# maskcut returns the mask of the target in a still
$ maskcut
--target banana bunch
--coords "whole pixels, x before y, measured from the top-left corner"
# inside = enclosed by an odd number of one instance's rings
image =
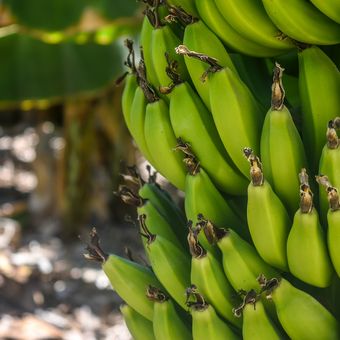
[[[140,59],[136,59],[132,40],[127,40],[128,55],[125,63],[128,68],[122,99],[122,109],[125,121],[133,139],[148,162],[148,177],[145,181],[135,167],[130,167],[117,191],[121,199],[136,208],[136,224],[144,247],[146,260],[138,264],[130,254],[128,260],[113,254],[108,255],[101,249],[96,231],[92,230],[86,257],[100,262],[114,289],[127,304],[120,308],[134,339],[209,339],[296,339],[317,340],[340,339],[340,141],[340,4],[338,0],[287,0],[284,5],[277,0],[142,0],[146,7],[140,38]],[[157,171],[184,194],[183,209],[176,204],[171,195],[156,184]]]

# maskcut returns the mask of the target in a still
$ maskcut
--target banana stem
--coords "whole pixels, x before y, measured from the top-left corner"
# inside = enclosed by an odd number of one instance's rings
[[[333,120],[329,121],[326,134],[327,142],[327,147],[330,149],[336,149],[338,148],[340,144],[340,140],[337,134],[336,128],[337,129],[339,129],[340,127],[340,118],[338,117]]]
[[[282,82],[282,77],[284,69],[284,68],[281,67],[279,63],[275,62],[275,66],[273,72],[272,96],[271,101],[271,105],[273,110],[277,110],[279,111],[283,109],[284,105],[285,91]]]
[[[117,193],[118,195],[124,203],[137,207],[140,207],[144,205],[146,201],[145,199],[141,198],[138,194],[134,193],[132,189],[125,185],[120,185]]]
[[[300,173],[299,175],[300,185],[300,211],[303,213],[310,213],[313,209],[313,194],[310,188],[309,183],[308,175],[305,168],[303,168]]]
[[[316,180],[320,185],[324,186],[327,193],[327,198],[329,203],[329,207],[331,211],[335,211],[340,210],[340,197],[337,189],[331,185],[327,176],[323,175],[318,175],[317,177],[316,175]]]
[[[197,288],[193,283],[191,286],[186,289],[186,305],[190,308],[192,308],[198,311],[202,311],[206,309],[209,305],[205,300],[203,296],[198,292]]]
[[[124,44],[127,48],[128,50],[128,54],[126,59],[123,64],[129,68],[129,71],[127,71],[121,76],[115,80],[115,85],[118,86],[120,85],[127,75],[131,73],[132,74],[136,75],[137,73],[137,71],[135,61],[135,55],[133,45],[133,41],[129,39],[124,40]]]
[[[223,69],[223,67],[222,66],[218,64],[218,60],[215,58],[205,55],[205,54],[189,50],[187,46],[183,45],[180,45],[175,48],[176,53],[180,55],[182,55],[196,59],[197,59],[208,64],[209,66],[207,70],[202,74],[201,79],[202,82],[206,82],[205,81],[210,73],[215,73]]]
[[[192,226],[192,220],[188,222],[189,231],[187,239],[188,241],[190,253],[191,253],[192,257],[197,258],[202,258],[206,256],[207,254],[206,250],[201,245],[198,240],[198,234],[200,230],[199,228],[195,228],[195,230]]]
[[[108,255],[101,249],[100,244],[99,236],[98,235],[95,228],[92,228],[91,232],[90,233],[90,242],[91,243],[87,244],[86,251],[88,251],[89,252],[82,255],[87,259],[102,263],[106,262]]]
[[[170,22],[177,21],[184,27],[185,27],[198,21],[199,19],[193,16],[186,12],[183,8],[174,6],[172,5],[168,5],[169,14],[165,18],[166,21]]]
[[[150,284],[147,288],[146,293],[147,298],[151,300],[152,301],[160,302],[161,303],[167,301],[169,298],[165,293],[158,288],[151,285]]]
[[[261,288],[259,295],[261,295],[264,291],[265,293],[267,298],[271,298],[271,295],[274,290],[278,287],[280,283],[280,279],[276,278],[267,279],[262,273],[257,279],[258,282]]]
[[[141,232],[139,233],[148,240],[146,241],[148,245],[155,241],[156,237],[156,235],[151,233],[147,226],[146,225],[145,221],[147,217],[146,214],[142,214],[138,216],[138,220],[140,225]]]
[[[200,163],[193,152],[190,144],[184,141],[180,138],[177,138],[177,144],[174,149],[174,150],[179,151],[177,150],[182,151],[185,155],[183,161],[185,164],[190,175],[194,176],[198,174],[200,170]]]
[[[258,156],[254,155],[253,151],[251,148],[247,147],[243,149],[243,152],[245,156],[249,162],[251,166],[250,169],[250,173],[251,181],[254,186],[262,186],[264,182],[264,177],[263,173],[262,164]]]
[[[199,222],[195,225],[200,229],[198,230],[203,230],[204,233],[207,239],[210,244],[215,244],[224,237],[228,235],[228,231],[226,229],[217,227],[209,220],[204,218],[203,214],[198,214],[197,218]]]
[[[239,307],[233,309],[233,314],[237,317],[241,317],[242,315],[243,310],[247,304],[252,304],[254,308],[255,311],[256,307],[256,300],[257,302],[261,294],[259,294],[253,289],[252,289],[248,292],[241,291],[243,292],[241,292],[244,296],[243,300]]]

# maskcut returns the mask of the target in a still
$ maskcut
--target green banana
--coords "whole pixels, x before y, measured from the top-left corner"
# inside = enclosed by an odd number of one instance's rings
[[[232,61],[221,41],[216,36],[206,25],[203,21],[191,18],[191,22],[189,21],[185,28],[183,40],[183,45],[187,46],[191,50],[199,52],[210,56],[218,61],[219,65],[231,68],[237,75],[237,71]],[[202,79],[202,75],[206,72],[207,66],[204,62],[198,59],[189,58],[185,57],[184,60],[191,78],[196,90],[207,108],[210,109],[210,83],[209,79]]]
[[[140,35],[140,43],[142,51],[143,58],[145,63],[147,78],[148,82],[152,84],[157,84],[158,80],[155,67],[154,69],[152,58],[152,48],[151,44],[152,40],[152,33],[154,29],[155,21],[155,16],[154,11],[147,7],[143,22]]]
[[[275,278],[268,280],[262,277],[260,281],[262,286],[262,290],[266,292],[268,297],[274,302],[278,318],[285,331],[291,339],[321,340],[319,339],[335,340],[340,338],[340,329],[339,324],[332,314],[313,297],[303,291],[296,288],[283,278],[279,280]]]
[[[340,115],[340,73],[337,67],[329,57],[317,46],[313,46],[303,50],[298,54],[299,62],[299,86],[302,108],[302,135],[304,143],[307,145],[308,157],[311,161],[312,169],[317,172],[320,157],[325,141],[325,129],[329,121],[335,117]],[[338,30],[340,34],[340,24]]]
[[[146,109],[144,123],[144,132],[147,148],[154,161],[155,168],[175,186],[183,191],[185,186],[186,171],[180,154],[173,150],[177,143],[176,138],[171,125],[168,106],[162,98],[157,101],[147,104]]]
[[[135,340],[156,340],[156,339],[153,333],[153,323],[149,320],[144,317],[137,312],[131,307],[126,304],[121,306],[120,307],[120,311],[123,316],[128,329]]]
[[[88,254],[84,254],[85,258],[99,262],[102,264],[102,268],[107,277],[108,277],[113,288],[123,300],[133,308],[137,312],[147,319],[152,321],[153,315],[153,303],[145,297],[145,289],[150,284],[159,288],[162,288],[162,286],[151,269],[116,255],[112,254],[108,255],[104,253],[100,246],[98,236],[94,227],[90,234],[91,239],[90,243],[87,247]]]
[[[251,149],[245,148],[244,153],[251,165],[250,173],[251,179],[248,189],[247,219],[250,232],[254,245],[258,252],[265,261],[271,265],[284,271],[288,270],[286,247],[286,243],[291,224],[289,216],[284,206],[273,190],[269,183],[263,178],[262,165],[258,157],[255,156]]]
[[[142,234],[146,239],[147,246],[146,248],[149,259],[154,272],[157,277],[171,296],[181,307],[186,308],[184,296],[185,290],[190,283],[190,259],[187,253],[178,246],[178,243],[173,243],[159,235],[152,234],[148,229],[145,222],[146,220],[146,215],[140,215],[139,218],[140,226],[142,230]]]
[[[187,290],[187,304],[190,309],[193,321],[192,326],[192,334],[193,340],[204,340],[208,339],[221,340],[236,340],[241,338],[234,333],[230,327],[218,317],[213,307],[206,302],[202,295],[198,293],[196,285],[191,285]]]
[[[205,23],[222,41],[225,44],[233,50],[243,54],[258,57],[266,57],[275,56],[281,54],[282,50],[275,49],[260,45],[251,40],[248,39],[242,35],[229,24],[224,18],[217,7],[214,0],[210,1],[202,0],[196,0],[195,2],[197,10],[199,13],[200,17]]]
[[[330,182],[335,188],[340,188],[340,177],[339,173],[340,155],[340,140],[337,134],[335,124],[333,119],[328,124],[326,136],[327,138],[327,142],[322,151],[319,164],[319,173],[327,175]],[[329,206],[327,198],[327,194],[325,190],[320,190],[319,192],[320,214],[321,220],[325,223],[327,219],[327,214]]]
[[[245,296],[243,302],[239,307],[234,309],[234,314],[239,317],[243,314],[242,335],[244,340],[263,340],[261,339],[280,340],[287,338],[277,327],[271,320],[268,315],[260,298],[260,295],[257,294],[255,290],[251,290],[248,292],[244,292]]]
[[[208,251],[206,251],[198,241],[197,229],[189,228],[188,240],[189,246],[192,257],[191,266],[191,282],[194,282],[199,291],[204,295],[208,303],[213,305],[218,314],[227,320],[232,324],[238,328],[242,327],[242,320],[233,316],[232,309],[234,305],[238,300],[237,295],[229,283],[223,271],[223,268],[218,260]]]
[[[325,186],[329,203],[329,209],[327,215],[327,222],[328,226],[327,235],[327,241],[329,253],[333,266],[338,276],[340,277],[340,255],[338,245],[339,240],[340,236],[340,201],[339,194],[337,188],[332,187],[327,176],[318,176],[317,181],[321,184]]]
[[[237,31],[246,38],[254,42],[272,49],[276,49],[284,51],[291,49],[294,47],[293,43],[288,38],[284,37],[268,16],[262,4],[261,0],[214,0],[217,6],[227,22]]]
[[[177,138],[181,138],[189,143],[194,153],[215,184],[224,192],[236,195],[240,195],[245,194],[247,183],[246,179],[236,168],[228,156],[219,137],[217,131],[210,113],[205,107],[198,96],[187,82],[175,86],[170,94],[170,117],[173,129]]]
[[[303,168],[300,174],[300,209],[295,213],[293,224],[288,237],[287,244],[287,256],[290,272],[299,279],[312,285],[319,287],[328,287],[331,283],[333,272],[332,265],[327,250],[326,241],[319,219],[317,211],[313,206],[313,195],[309,187],[307,173]]]
[[[303,144],[298,131],[287,108],[284,104],[285,93],[282,84],[282,75],[283,69],[276,63],[274,70],[272,93],[272,104],[265,118],[261,138],[261,157],[263,165],[264,176],[272,186],[275,192],[285,205],[291,215],[294,213],[299,203],[299,197],[297,189],[299,186],[298,174],[302,167],[306,167],[306,158]]]
[[[339,24],[340,24],[340,5],[339,1],[335,0],[326,0],[328,1],[320,0],[310,0],[313,4],[316,7],[323,13],[331,19]]]
[[[240,237],[236,232],[229,228],[228,229],[218,228],[212,223],[210,221],[206,221],[206,225],[204,226],[207,237],[211,242],[216,242],[222,253],[222,262],[224,271],[229,281],[235,291],[257,289],[257,278],[261,273],[276,274],[278,273],[259,256],[254,247]]]
[[[270,18],[277,27],[291,38],[303,43],[323,45],[328,45],[340,43],[340,26],[315,8],[310,2],[301,0],[286,0],[283,7],[281,0],[262,0],[264,7]]]
[[[200,214],[204,216],[220,227],[227,225],[233,228],[243,234],[247,235],[247,229],[218,190],[211,180],[205,169],[198,164],[196,160],[186,156],[185,161],[187,163],[188,171],[185,188],[185,200],[184,202],[187,219],[193,221],[194,225],[198,220],[198,215]],[[187,144],[183,143],[181,145],[183,151],[187,152],[188,148]],[[202,245],[207,246],[206,241]]]
[[[175,308],[175,306],[171,299],[158,288],[150,285],[147,289],[146,295],[148,299],[154,302],[153,327],[153,332],[157,340],[188,340],[192,339],[191,334],[189,330],[186,326],[184,322],[178,314]]]

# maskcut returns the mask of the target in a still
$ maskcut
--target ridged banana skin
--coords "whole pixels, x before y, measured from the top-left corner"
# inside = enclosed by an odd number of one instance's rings
[[[224,146],[233,162],[244,175],[249,177],[249,164],[242,151],[244,147],[250,146],[257,155],[260,150],[260,142],[262,125],[264,118],[264,113],[249,89],[238,76],[230,68],[225,68],[209,76],[210,78],[210,99],[212,115],[217,129]]]
[[[163,302],[154,302],[153,330],[157,340],[191,340],[192,338],[191,333],[185,325],[183,321],[177,313],[173,303],[170,299]]]
[[[146,106],[144,129],[146,144],[149,151],[153,158],[156,169],[174,185],[179,189],[183,191],[185,186],[186,170],[180,153],[175,151],[174,149],[177,143],[176,137],[173,131],[169,115],[169,110],[168,106],[162,98],[156,102],[150,103]]]
[[[143,52],[144,61],[146,70],[146,74],[148,82],[152,84],[157,84],[158,79],[156,73],[156,71],[153,64],[152,57],[152,33],[154,29],[154,28],[150,22],[146,15],[144,17],[140,35],[140,44],[142,48]]]
[[[340,254],[339,250],[340,230],[340,210],[333,211],[329,210],[327,215],[328,227],[328,231],[327,238],[328,248],[331,260],[337,274],[340,278]]]
[[[130,123],[130,132],[138,147],[141,152],[148,161],[152,164],[154,164],[153,159],[148,149],[146,142],[144,130],[145,115],[147,103],[143,90],[139,87],[137,87],[133,101],[131,106]]]
[[[264,6],[266,11],[273,22],[281,31],[297,41],[310,44],[327,45],[336,44],[340,42],[340,26],[322,13],[309,2],[301,0],[286,0],[283,7],[281,0],[261,0]]]
[[[216,5],[214,0],[209,1],[203,0],[195,0],[196,6],[199,13],[200,17],[205,23],[222,41],[225,44],[232,49],[243,54],[258,57],[269,57],[278,55],[282,53],[282,50],[271,49],[270,47],[262,46],[246,38],[237,32],[224,18],[221,14]]]
[[[339,24],[340,24],[340,2],[337,0],[326,0],[328,1],[320,0],[311,0],[311,1],[315,7],[316,7],[327,16],[331,19]]]
[[[187,174],[185,190],[185,212],[188,220],[193,220],[194,226],[197,221],[197,215],[202,214],[205,218],[209,220],[214,224],[219,227],[227,226],[232,228],[243,234],[246,234],[246,227],[234,212],[221,194],[211,180],[209,176],[201,166],[199,173],[194,176]],[[204,247],[210,246],[204,240]],[[199,239],[202,241],[203,237]]]
[[[241,338],[235,334],[226,323],[219,318],[214,309],[210,304],[205,310],[201,311],[192,309],[191,313],[193,319],[192,332],[193,340],[238,340]]]
[[[267,277],[275,277],[276,270],[266,263],[259,255],[256,251],[255,248],[245,241],[232,230],[228,229],[228,234],[220,240],[217,244],[221,251],[223,256],[223,265],[224,271],[230,283],[236,291],[243,289],[247,291],[254,289],[258,289],[257,277],[261,274],[263,274]]]
[[[328,253],[326,243],[326,238],[321,227],[316,209],[314,209],[309,213],[303,213],[299,210],[295,213],[293,224],[288,237],[287,244],[287,256],[289,268],[291,273],[302,281],[318,287],[328,287],[331,283],[332,276],[334,272],[332,266]]]
[[[203,257],[198,258],[192,257],[191,268],[191,282],[194,283],[198,290],[205,298],[208,302],[213,305],[218,314],[240,329],[242,326],[242,318],[235,317],[232,310],[239,300],[236,293],[231,286],[224,273],[221,263],[208,251],[207,254]]]
[[[340,328],[338,322],[329,311],[325,308],[315,299],[310,295],[296,288],[285,279],[281,279],[279,286],[272,292],[271,296],[276,308],[277,315],[282,326],[290,338],[294,340],[319,340],[323,339],[332,340],[340,339]]]
[[[319,174],[327,175],[328,178],[333,187],[340,188],[340,145],[335,149],[331,149],[326,145],[325,145],[321,154],[319,166]],[[320,212],[320,216],[321,220],[324,225],[327,219],[327,215],[329,207],[326,190],[324,188],[320,188],[319,192]]]
[[[174,88],[170,98],[170,118],[176,137],[181,138],[186,142],[190,144],[193,151],[196,156],[216,185],[224,192],[235,195],[244,195],[247,187],[247,180],[237,169],[230,159],[222,144],[210,113],[206,108],[198,96],[188,83],[182,83]]]
[[[155,207],[171,226],[176,235],[186,250],[188,245],[187,240],[187,223],[186,218],[184,213],[165,190],[161,189],[156,183],[145,183],[140,189],[138,194],[143,198],[150,200],[153,206]]]
[[[262,186],[255,186],[251,183],[249,184],[248,191],[247,218],[249,230],[255,247],[262,258],[271,265],[284,271],[288,270],[286,243],[291,225],[291,221],[289,217],[288,213],[283,204],[272,189],[269,183],[265,180]]]
[[[153,317],[153,303],[145,297],[145,291],[148,285],[152,285],[160,289],[164,289],[153,272],[149,268],[116,255],[111,254],[102,266],[103,270],[110,281],[113,288],[121,298],[135,310],[148,320],[152,321]]]
[[[261,156],[264,172],[264,176],[272,186],[275,192],[282,201],[290,214],[294,214],[299,206],[299,180],[298,175],[302,168],[307,167],[306,158],[303,144],[301,138],[288,109],[284,106],[280,111],[270,109],[267,114],[263,126],[261,138]]]
[[[131,109],[134,96],[138,85],[137,84],[136,76],[131,73],[126,76],[125,80],[124,91],[123,89],[121,104],[122,102],[122,111],[124,119],[124,120],[129,131],[131,127],[130,123]]]
[[[257,300],[255,306],[251,304],[246,304],[243,310],[243,316],[242,335],[244,340],[262,340],[266,339],[275,340],[281,340],[287,338],[275,325],[268,316],[266,311],[261,301],[262,300]]]
[[[166,25],[159,28],[155,28],[152,33],[151,51],[153,67],[156,71],[157,81],[152,83],[155,88],[159,88],[159,86],[167,86],[170,84],[171,80],[166,72],[166,68],[168,65],[166,58],[165,53],[168,53],[171,61],[176,60],[178,63],[178,68],[177,70],[183,80],[190,79],[184,61],[183,56],[179,55],[175,52],[175,47],[181,44],[181,41],[172,30],[170,26]]]
[[[167,3],[174,6],[183,8],[187,13],[191,15],[196,16],[198,15],[194,0],[167,0]]]
[[[180,247],[179,241],[174,230],[171,225],[168,221],[157,209],[152,202],[153,201],[148,200],[143,206],[137,208],[137,212],[138,216],[145,214],[146,216],[145,223],[149,231],[153,234],[160,235],[170,241],[176,244]],[[145,240],[143,237],[143,243],[145,246]]]
[[[221,13],[229,24],[237,31],[246,38],[253,41],[255,43],[274,49],[279,49],[283,51],[286,51],[294,47],[291,41],[287,39],[279,39],[280,32],[278,28],[276,27],[268,16],[262,4],[261,0],[214,0]]]
[[[337,67],[329,57],[317,46],[313,46],[304,50],[298,54],[299,62],[299,88],[302,107],[302,134],[305,145],[308,145],[308,157],[312,162],[313,169],[317,170],[318,164],[323,147],[326,141],[325,135],[328,122],[335,117],[340,115],[340,73]],[[340,35],[340,24],[338,30]]]
[[[123,305],[119,308],[124,318],[124,320],[134,340],[156,340],[156,339],[153,333],[153,323],[138,313],[131,307],[128,305]]]
[[[238,73],[230,57],[222,43],[219,39],[206,25],[203,21],[200,20],[187,26],[184,31],[183,44],[191,50],[198,52],[217,59],[220,66],[230,68],[236,73]],[[207,108],[210,109],[210,82],[208,77],[203,83],[201,79],[203,73],[209,68],[208,64],[194,58],[186,57],[184,59],[192,81],[199,95]]]
[[[164,286],[167,291],[171,296],[182,308],[186,310],[185,297],[186,288],[190,286],[190,281],[191,261],[188,254],[181,249],[178,245],[178,243],[175,244],[160,236],[156,236],[156,240],[147,246],[147,253],[152,267],[155,274],[159,280]]]

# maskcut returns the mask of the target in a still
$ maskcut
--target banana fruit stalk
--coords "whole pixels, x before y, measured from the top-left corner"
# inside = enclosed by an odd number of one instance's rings
[[[203,297],[198,291],[196,285],[192,285],[186,289],[187,299],[187,305],[190,309],[191,314],[193,322],[192,327],[192,334],[193,340],[204,340],[208,339],[221,340],[237,340],[241,338],[223,321],[219,318],[215,311],[213,307],[207,303]]]
[[[331,339],[335,340],[340,338],[340,326],[338,322],[330,312],[326,309],[315,299],[310,295],[296,288],[286,280],[282,278],[279,280],[275,278],[267,280],[262,276],[259,281],[267,295],[274,303],[279,320],[285,331],[291,339],[306,339],[310,340]]]
[[[90,234],[91,240],[86,249],[88,253],[84,254],[85,258],[99,262],[102,264],[102,268],[106,275],[108,277],[113,288],[125,302],[133,308],[137,312],[147,319],[152,321],[153,317],[153,303],[145,298],[145,289],[150,284],[161,289],[162,287],[155,275],[153,271],[149,268],[121,257],[113,254],[109,255],[105,254],[101,248],[99,243],[99,239],[94,227]]]
[[[256,157],[250,148],[245,148],[244,153],[251,165],[250,173],[251,179],[248,189],[247,219],[250,232],[255,247],[263,259],[271,265],[284,271],[288,271],[286,244],[291,225],[291,221],[285,207],[277,196],[268,182],[264,178],[262,170],[262,165],[258,157]]]
[[[300,194],[301,198],[300,205],[300,209],[295,213],[293,224],[288,237],[287,244],[287,256],[289,268],[291,273],[301,280],[317,287],[327,287],[331,284],[331,280],[333,275],[333,268],[328,253],[326,243],[326,239],[320,223],[317,211],[313,206],[313,196],[308,183],[308,177],[304,168],[300,174]]]
[[[126,304],[121,306],[120,307],[120,311],[123,316],[128,329],[135,340],[156,340],[156,339],[153,333],[153,323],[149,320],[145,318],[134,310],[133,308]]]
[[[154,302],[153,327],[153,332],[157,340],[171,340],[175,339],[182,340],[188,340],[192,339],[190,331],[185,324],[176,311],[175,306],[172,300],[162,291],[156,287],[150,285],[146,291],[146,295],[148,299]]]
[[[243,316],[242,335],[244,340],[261,340],[265,339],[278,340],[286,339],[287,338],[283,333],[273,322],[269,317],[260,298],[261,296],[257,294],[255,290],[251,290],[248,292],[244,292],[244,296],[243,303],[238,307],[233,310],[236,317]]]
[[[191,228],[189,229],[188,240],[189,246],[192,257],[191,266],[191,280],[202,294],[205,296],[207,302],[213,306],[218,314],[238,328],[242,327],[242,320],[233,316],[232,309],[238,300],[236,293],[231,286],[224,273],[220,262],[208,251],[206,251],[198,241],[198,229]]]
[[[187,253],[182,250],[176,243],[173,243],[164,238],[159,235],[152,234],[148,229],[145,222],[146,220],[146,215],[140,215],[139,218],[140,226],[142,230],[142,234],[147,240],[147,253],[153,270],[155,274],[167,291],[181,307],[186,308],[184,296],[186,288],[190,283],[190,267],[191,269],[190,259]]]
[[[272,186],[276,193],[283,202],[290,214],[294,213],[299,204],[299,196],[297,190],[299,183],[298,174],[301,169],[307,166],[304,148],[301,138],[292,118],[290,113],[284,103],[285,92],[282,83],[282,74],[283,70],[279,64],[276,64],[274,70],[272,92],[272,105],[265,118],[261,138],[261,156],[263,167],[264,176]]]

